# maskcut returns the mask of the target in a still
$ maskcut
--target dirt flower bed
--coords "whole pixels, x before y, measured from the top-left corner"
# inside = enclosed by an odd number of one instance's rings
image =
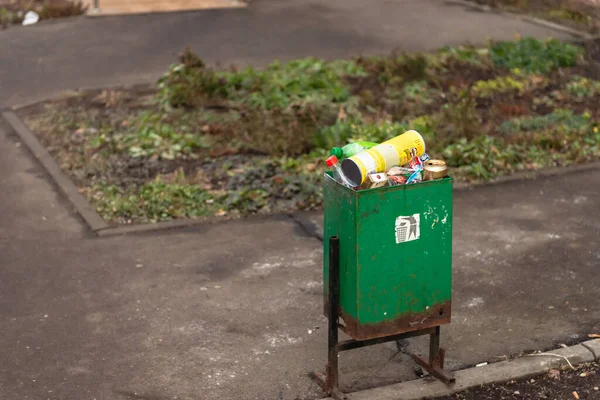
[[[579,366],[574,369],[567,368],[560,370],[553,369],[544,375],[518,381],[513,381],[503,384],[488,385],[468,390],[454,395],[439,398],[435,400],[516,400],[569,399],[573,400],[600,399],[600,364],[593,363]]]
[[[526,38],[511,42],[493,43],[484,48],[445,48],[433,53],[382,56],[330,62],[309,58],[282,64],[275,62],[263,70],[248,69],[213,70],[187,50],[153,88],[112,90],[67,96],[45,105],[44,109],[25,120],[107,222],[125,224],[214,215],[229,216],[317,209],[322,205],[321,182],[325,158],[333,146],[359,140],[380,142],[414,128],[424,136],[430,156],[445,159],[457,181],[478,182],[519,171],[580,163],[600,158],[600,135],[597,124],[600,119],[600,81],[593,80],[596,72],[582,47],[551,40],[545,41]]]

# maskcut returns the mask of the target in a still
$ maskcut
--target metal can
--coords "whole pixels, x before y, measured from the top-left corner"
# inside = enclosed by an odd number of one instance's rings
[[[429,160],[424,163],[423,168],[423,178],[425,181],[439,179],[446,177],[448,173],[446,163],[442,160]]]

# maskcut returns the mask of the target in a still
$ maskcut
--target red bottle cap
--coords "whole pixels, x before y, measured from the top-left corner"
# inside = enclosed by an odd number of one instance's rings
[[[328,167],[332,167],[334,165],[338,163],[338,158],[334,155],[326,159],[326,164]]]

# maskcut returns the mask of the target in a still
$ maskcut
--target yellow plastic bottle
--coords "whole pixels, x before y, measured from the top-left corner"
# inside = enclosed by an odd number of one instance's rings
[[[394,166],[407,164],[411,159],[411,149],[415,148],[419,157],[425,153],[426,149],[425,143],[421,135],[416,130],[410,130],[400,135],[380,144],[346,159],[342,163],[342,170],[345,176],[358,186],[364,182],[368,174],[375,173],[384,172]]]

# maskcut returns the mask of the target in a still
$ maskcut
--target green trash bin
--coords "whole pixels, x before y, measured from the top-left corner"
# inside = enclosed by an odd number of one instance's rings
[[[354,191],[337,183],[330,175],[326,173],[324,188],[324,284],[325,314],[327,314],[328,293],[329,237],[336,235],[339,239],[339,316],[344,320],[341,329],[354,340],[365,340],[425,329],[449,323],[451,318],[452,268],[452,189],[453,181],[451,177],[413,184],[358,191]]]

